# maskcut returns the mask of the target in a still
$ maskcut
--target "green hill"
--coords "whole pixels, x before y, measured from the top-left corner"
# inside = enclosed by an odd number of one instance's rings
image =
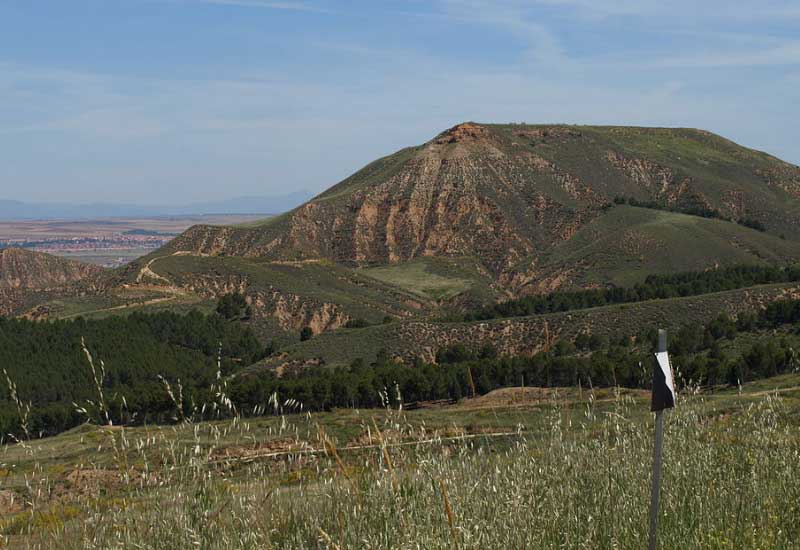
[[[644,280],[647,275],[699,270],[741,264],[784,264],[800,257],[800,242],[785,239],[726,221],[665,211],[619,205],[609,209],[605,213],[579,229],[572,238],[555,246],[541,261],[544,282],[558,280],[549,286],[589,287],[599,285],[628,286]]]

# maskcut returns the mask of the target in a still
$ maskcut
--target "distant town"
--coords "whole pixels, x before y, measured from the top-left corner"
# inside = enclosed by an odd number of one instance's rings
[[[112,268],[120,266],[161,247],[190,226],[197,224],[223,225],[249,222],[255,219],[263,219],[264,215],[216,215],[206,216],[136,218],[108,218],[92,220],[47,220],[25,221],[0,221],[0,249],[14,247],[48,253]]]
[[[102,255],[103,261],[95,262],[106,267],[117,267],[126,263],[148,251],[158,249],[173,238],[177,234],[167,234],[151,235],[123,233],[100,237],[82,237],[24,240],[8,240],[0,241],[0,248],[16,247],[70,257]],[[118,256],[114,256],[116,251],[120,252]]]

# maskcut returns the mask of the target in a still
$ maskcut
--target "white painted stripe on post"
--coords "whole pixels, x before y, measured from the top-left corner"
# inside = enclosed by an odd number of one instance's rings
[[[669,357],[668,352],[664,351],[665,352],[659,352],[655,354],[658,363],[665,377],[666,384],[672,395],[674,403],[676,400],[676,394],[674,386],[673,373]]]

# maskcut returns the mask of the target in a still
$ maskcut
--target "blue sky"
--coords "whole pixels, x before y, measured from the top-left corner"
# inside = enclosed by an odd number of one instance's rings
[[[800,164],[800,5],[797,1],[675,0],[374,0],[370,1],[278,0],[0,0],[0,198],[37,201],[101,201],[176,204],[237,196],[279,194],[299,189],[321,191],[375,158],[427,140],[440,131],[466,119],[487,122],[551,122],[701,127]]]

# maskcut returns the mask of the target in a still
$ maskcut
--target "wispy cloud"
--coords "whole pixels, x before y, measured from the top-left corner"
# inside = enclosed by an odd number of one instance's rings
[[[523,45],[522,60],[530,60],[546,66],[563,68],[571,62],[556,35],[548,26],[531,16],[530,7],[523,2],[480,0],[442,0],[440,3],[446,16],[456,22],[499,28],[513,36]]]
[[[605,68],[621,70],[722,69],[769,67],[786,67],[800,65],[800,41],[789,40],[775,45],[770,44],[766,46],[755,44],[745,47],[732,47],[725,44],[719,44],[698,48],[690,53],[652,52],[638,56],[630,54],[599,57],[584,61],[586,65],[590,65],[596,68]]]
[[[745,33],[720,24],[722,20],[769,21],[778,25],[800,15],[800,6],[781,0],[766,0],[762,3],[731,6],[727,0],[708,0],[699,4],[693,0],[679,0],[668,4],[657,0],[438,0],[443,12],[453,22],[499,28],[516,38],[524,46],[519,60],[551,70],[574,72],[600,66],[623,69],[758,67],[763,66],[784,66],[800,64],[800,42],[782,37],[763,30],[759,33],[751,27]],[[542,6],[573,10],[583,16],[610,17],[625,16],[640,20],[640,27],[661,35],[675,34],[692,35],[693,40],[680,42],[663,51],[650,48],[639,50],[627,48],[620,54],[604,54],[609,48],[610,43],[600,43],[597,48],[578,55],[565,46],[554,25],[541,11]],[[693,28],[674,20],[684,18],[689,13],[693,18]]]
[[[688,16],[694,18],[710,18],[717,21],[732,20],[741,20],[745,21],[792,18],[800,17],[800,8],[794,0],[760,0],[756,2],[732,2],[728,0],[705,0],[701,2],[694,0],[672,0],[668,2],[661,0],[498,0],[499,4],[521,7],[547,7],[572,10],[573,15],[592,17],[665,17],[671,19],[680,19]]]
[[[245,8],[280,10],[304,12],[329,13],[330,10],[303,2],[286,1],[250,0],[146,0],[152,2],[191,5],[210,5],[229,6]]]

